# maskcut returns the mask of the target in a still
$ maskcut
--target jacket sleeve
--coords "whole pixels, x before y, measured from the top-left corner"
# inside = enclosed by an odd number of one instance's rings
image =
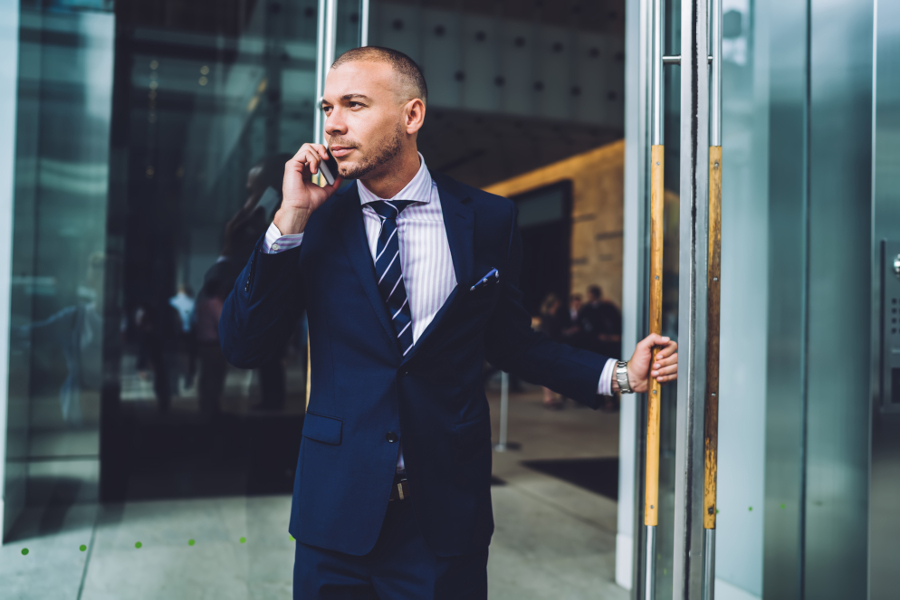
[[[236,282],[233,289],[225,301],[219,323],[219,337],[222,350],[229,363],[240,368],[256,368],[280,356],[284,345],[295,330],[295,325],[305,308],[305,297],[300,265],[301,246],[276,254],[265,254],[261,239]]]
[[[513,208],[510,227],[509,244],[505,273],[501,273],[500,295],[485,333],[485,350],[487,360],[495,366],[532,383],[547,387],[577,401],[595,408],[599,407],[598,385],[607,357],[552,341],[544,334],[533,330],[531,326],[531,317],[522,304],[522,294],[518,287],[521,265],[521,237],[516,221],[516,212]]]

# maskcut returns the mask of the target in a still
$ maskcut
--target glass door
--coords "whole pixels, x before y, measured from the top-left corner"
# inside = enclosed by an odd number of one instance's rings
[[[519,284],[533,324],[559,340],[617,358],[622,353],[623,257],[624,116],[627,109],[625,94],[625,1],[523,2],[519,0],[381,0],[372,3],[370,43],[403,51],[423,68],[429,91],[426,118],[416,143],[429,169],[514,201],[518,209],[518,223],[523,239],[523,261]],[[488,565],[489,597],[541,598],[622,597],[624,591],[616,586],[614,527],[619,486],[619,399],[610,399],[601,410],[591,411],[510,375],[507,387],[502,375],[485,364],[484,377],[496,442],[518,442],[494,453],[492,493],[496,526]]]
[[[299,0],[287,2],[215,3],[176,14],[143,10],[141,3],[117,5],[116,66],[110,227],[120,266],[116,282],[122,336],[115,342],[118,389],[105,406],[104,499],[138,499],[290,492],[305,408],[307,359],[305,321],[301,321],[278,358],[254,371],[228,366],[219,348],[217,323],[222,303],[278,207],[284,164],[302,144],[317,139],[317,68],[330,41],[333,51],[358,45],[365,26],[360,2]]]

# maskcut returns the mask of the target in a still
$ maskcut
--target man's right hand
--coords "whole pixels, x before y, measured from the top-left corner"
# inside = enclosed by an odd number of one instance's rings
[[[329,198],[333,195],[342,183],[342,179],[337,177],[333,185],[319,186],[312,181],[312,175],[319,172],[319,163],[328,159],[327,149],[324,145],[307,143],[303,145],[293,157],[286,163],[283,181],[283,198],[281,206],[275,215],[273,222],[283,235],[302,233],[311,214]]]

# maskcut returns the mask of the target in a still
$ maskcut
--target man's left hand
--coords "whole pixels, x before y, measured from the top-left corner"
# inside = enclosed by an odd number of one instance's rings
[[[677,343],[669,338],[656,334],[651,334],[638,343],[632,357],[628,362],[628,377],[632,390],[636,393],[642,393],[648,390],[651,376],[661,383],[677,380],[678,365]],[[651,366],[652,352],[655,346],[660,347],[655,360]],[[613,390],[618,392],[618,385],[613,377]]]

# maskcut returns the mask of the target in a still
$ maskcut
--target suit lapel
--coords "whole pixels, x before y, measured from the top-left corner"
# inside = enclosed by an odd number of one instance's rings
[[[340,219],[343,239],[345,248],[352,266],[390,342],[390,346],[399,353],[395,332],[385,303],[377,287],[376,275],[365,229],[359,195],[357,189],[358,184],[354,182],[348,188],[341,199],[343,213]]]
[[[420,349],[452,311],[455,304],[471,284],[474,267],[474,243],[475,213],[469,205],[469,197],[453,180],[442,175],[432,172],[432,179],[436,182],[440,199],[444,223],[453,263],[457,284],[432,321],[417,341],[413,349],[402,362],[407,362],[419,353]]]
[[[433,179],[437,184],[442,208],[443,216],[458,285],[468,284],[471,280],[474,266],[474,247],[473,242],[475,223],[475,213],[468,204],[471,198],[452,180],[440,174],[433,174]]]

